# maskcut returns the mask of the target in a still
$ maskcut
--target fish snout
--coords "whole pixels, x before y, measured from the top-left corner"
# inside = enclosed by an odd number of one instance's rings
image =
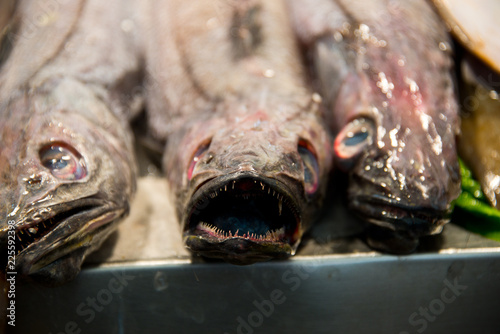
[[[25,218],[17,224],[15,231],[16,237],[15,247],[16,251],[16,264],[18,272],[24,275],[29,275],[41,282],[63,283],[73,278],[79,271],[85,255],[99,246],[114,229],[115,224],[128,212],[128,208],[108,200],[98,193],[91,196],[76,199],[72,201],[37,207],[23,214]],[[87,242],[92,239],[92,243]]]
[[[266,160],[267,154],[263,149],[259,148],[253,148],[251,149],[247,149],[230,151],[223,154],[219,157],[219,161],[218,165],[221,166],[230,172],[238,170],[261,170],[263,166],[264,166],[270,162],[270,159]]]
[[[194,179],[198,175],[226,175],[241,172],[249,172],[270,177],[280,174],[284,174],[299,182],[306,181],[308,190],[315,191],[318,186],[319,170],[319,165],[314,150],[303,144],[296,145],[291,144],[284,147],[283,146],[271,145],[268,141],[260,143],[256,140],[256,144],[248,145],[240,143],[234,143],[224,146],[220,143],[216,143],[212,142],[199,147],[191,159],[187,175],[190,181]]]
[[[362,216],[376,225],[385,226],[395,230],[410,232],[416,235],[426,235],[438,232],[443,224],[447,222],[451,213],[451,203],[456,197],[454,189],[450,189],[447,183],[434,177],[423,177],[406,172],[407,175],[395,172],[385,167],[377,168],[370,164],[371,169],[363,168],[363,172],[352,173],[348,191],[351,207]]]

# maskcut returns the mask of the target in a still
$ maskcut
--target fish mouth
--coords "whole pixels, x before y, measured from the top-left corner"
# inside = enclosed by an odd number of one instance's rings
[[[24,224],[16,229],[16,249],[17,255],[37,242],[53,231],[58,226],[62,224],[70,218],[79,215],[89,212],[97,208],[99,206],[91,201],[85,199],[85,203],[80,203],[76,206],[60,211],[61,210],[59,206],[52,207],[50,211],[59,211],[58,213],[35,223]]]
[[[288,257],[294,254],[299,242],[302,233],[300,209],[295,198],[291,194],[290,188],[282,181],[254,175],[247,175],[243,174],[218,177],[205,182],[197,189],[188,205],[188,214],[184,222],[184,239],[186,246],[194,252],[206,257],[223,259],[233,264],[249,264],[274,258]]]
[[[16,268],[18,272],[30,275],[34,274],[46,267],[51,267],[51,271],[55,272],[57,265],[66,266],[71,262],[73,266],[79,266],[73,270],[76,276],[87,252],[81,250],[84,249],[92,250],[98,247],[112,230],[111,225],[126,213],[126,209],[120,208],[97,195],[55,205],[45,208],[46,214],[43,219],[39,218],[34,221],[26,221],[16,226],[15,236],[16,253]],[[69,275],[73,273],[67,272],[59,275]],[[77,255],[78,259],[72,258],[72,254]],[[62,280],[68,280],[65,276]]]
[[[443,225],[450,221],[451,208],[447,210],[441,210],[433,208],[412,205],[380,195],[359,195],[350,197],[350,205],[351,209],[373,224],[398,232],[410,233],[416,237],[434,234],[441,232]]]

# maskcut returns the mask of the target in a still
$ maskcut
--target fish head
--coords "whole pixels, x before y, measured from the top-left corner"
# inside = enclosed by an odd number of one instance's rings
[[[44,91],[14,99],[2,111],[2,145],[0,149],[1,215],[5,222],[1,225],[0,238],[2,246],[15,254],[15,268],[7,267],[11,271],[51,284],[64,283],[76,276],[86,255],[97,248],[114,229],[118,220],[128,212],[130,199],[135,188],[135,167],[128,135],[103,103],[93,95],[87,94],[84,86],[67,85],[64,89],[59,87],[51,91]]]
[[[353,210],[372,223],[403,237],[396,245],[372,245],[376,248],[382,248],[387,251],[406,253],[413,251],[418,244],[418,237],[431,234],[439,233],[451,214],[453,200],[458,196],[460,189],[460,178],[455,145],[455,132],[452,119],[447,119],[444,115],[432,117],[415,109],[410,110],[405,114],[391,110],[383,110],[383,108],[404,108],[405,106],[390,104],[388,106],[370,109],[356,114],[339,132],[334,142],[334,152],[337,164],[349,174],[350,179],[348,191],[349,205]]]
[[[324,195],[327,176],[331,161],[331,147],[328,135],[315,112],[298,112],[291,115],[289,110],[272,110],[230,105],[224,109],[234,111],[193,123],[176,141],[171,142],[165,167],[177,198],[177,210],[182,226],[184,241],[189,249],[206,257],[221,258],[231,263],[245,264],[293,255],[302,237],[318,210]]]

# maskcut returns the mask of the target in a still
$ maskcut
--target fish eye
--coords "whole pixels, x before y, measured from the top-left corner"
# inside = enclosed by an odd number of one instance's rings
[[[188,180],[191,180],[193,175],[194,170],[197,164],[204,156],[206,152],[207,152],[211,142],[211,140],[209,140],[204,142],[198,147],[190,162],[190,164],[188,168]]]
[[[87,174],[85,162],[82,156],[72,147],[66,143],[54,142],[41,148],[39,152],[39,157],[42,165],[51,171],[52,175],[60,179],[72,181],[84,178]]]
[[[367,146],[372,144],[375,131],[374,125],[372,121],[366,118],[359,118],[353,120],[344,127],[337,136],[335,140],[334,147],[335,156],[340,164],[340,168],[347,169],[354,163],[354,161]]]
[[[343,142],[343,145],[350,147],[358,145],[362,143],[367,139],[369,134],[367,129],[366,127],[362,127],[358,129],[357,128],[356,132],[349,132]]]
[[[301,157],[304,170],[304,184],[305,190],[307,194],[312,194],[316,192],[318,188],[319,172],[319,167],[314,148],[308,141],[304,140],[300,140],[298,144],[298,152]]]

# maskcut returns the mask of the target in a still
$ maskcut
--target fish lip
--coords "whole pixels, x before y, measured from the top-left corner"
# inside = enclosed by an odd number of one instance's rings
[[[293,255],[300,241],[302,230],[301,208],[288,185],[278,179],[261,176],[253,172],[236,172],[207,180],[197,187],[188,205],[183,221],[183,232],[185,245],[193,251],[207,257],[220,258],[232,263],[241,264],[249,264],[254,262]],[[230,220],[237,217],[240,210],[244,210],[251,218],[242,225],[255,229],[253,233],[242,233]],[[227,205],[228,210],[218,210],[220,205]],[[261,229],[267,229],[267,233],[257,233]],[[249,205],[255,205],[253,209],[248,209]],[[275,213],[271,210],[276,204]],[[228,214],[219,216],[219,212]],[[281,211],[279,211],[279,201],[281,205]],[[246,200],[251,200],[247,205]],[[235,223],[240,225],[240,220]]]
[[[221,259],[232,264],[241,265],[246,265],[269,260],[285,258],[294,255],[296,249],[292,246],[288,244],[262,243],[257,243],[247,239],[239,239],[231,238],[217,242],[212,242],[202,237],[194,235],[188,235],[185,239],[190,249],[194,250],[204,256],[210,258]]]
[[[367,220],[377,225],[396,231],[408,232],[420,236],[438,233],[442,230],[443,225],[450,221],[451,209],[443,210],[433,208],[417,206],[413,205],[377,194],[363,195],[350,196],[350,208]]]
[[[126,209],[121,208],[112,202],[95,195],[60,204],[50,206],[51,212],[55,212],[62,207],[68,208],[61,213],[48,215],[44,220],[36,222],[25,222],[16,226],[16,249],[22,248],[16,255],[16,268],[19,273],[29,275],[65,256],[81,248],[96,248],[101,244],[93,239],[102,240],[113,230],[109,226],[125,213]],[[50,229],[38,239],[34,240],[25,247],[20,247],[19,237],[21,230],[26,234],[30,227],[39,226],[50,219],[60,219],[53,223]],[[84,260],[82,256],[80,263]]]

